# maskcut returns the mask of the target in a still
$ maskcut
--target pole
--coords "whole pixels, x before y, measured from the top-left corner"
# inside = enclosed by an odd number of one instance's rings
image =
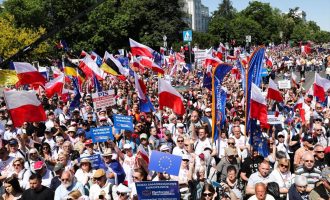
[[[246,68],[245,66],[245,98],[246,96],[245,101],[245,129],[244,134],[246,137],[247,133],[247,121],[248,115],[247,111],[248,103],[248,77],[249,67],[249,63]]]

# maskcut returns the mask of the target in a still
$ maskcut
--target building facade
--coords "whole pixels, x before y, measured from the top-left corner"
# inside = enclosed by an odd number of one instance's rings
[[[184,13],[184,15],[183,19],[189,26],[192,30],[199,32],[207,32],[209,20],[210,20],[209,12],[209,8],[205,6],[201,3],[201,0],[182,0],[182,3],[181,8]]]

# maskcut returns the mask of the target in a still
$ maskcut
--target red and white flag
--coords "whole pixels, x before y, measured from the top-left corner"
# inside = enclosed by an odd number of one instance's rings
[[[44,85],[46,81],[45,77],[33,66],[29,63],[25,62],[13,62],[14,67],[17,74],[17,76],[19,80],[17,84],[20,85],[26,85],[36,83],[40,83],[38,84]]]
[[[146,100],[146,87],[142,80],[138,78],[138,75],[134,72],[135,85],[135,89],[138,95],[139,99],[144,100]]]
[[[218,52],[223,53],[227,52],[226,51],[226,48],[223,43],[220,42],[218,49]]]
[[[279,115],[279,110],[277,104],[275,106],[275,114],[274,112],[275,117],[278,117]]]
[[[297,109],[301,109],[303,106],[304,100],[303,96],[302,98],[301,96],[295,104],[294,107],[295,111]]]
[[[172,109],[174,113],[178,114],[176,115],[181,115],[185,114],[185,109],[183,103],[183,98],[180,93],[176,91],[176,89],[171,86],[166,80],[159,78],[158,92],[159,96],[159,107],[162,111],[165,106]]]
[[[107,75],[96,63],[91,57],[90,55],[86,55],[84,59],[80,62],[79,67],[86,75],[87,77],[91,78],[95,75],[96,76],[98,80],[104,80]]]
[[[271,99],[276,101],[281,102],[283,101],[283,98],[280,91],[279,90],[275,82],[271,79],[269,79],[269,85],[267,95],[267,99]]]
[[[164,70],[159,66],[151,59],[147,57],[143,56],[140,59],[139,64],[145,67],[150,69],[155,72],[158,73],[164,74]]]
[[[318,97],[318,99],[322,102],[326,101],[325,100],[325,95],[328,89],[330,89],[330,80],[326,79],[327,78],[323,78],[317,73],[315,73],[315,79],[313,87],[314,85],[314,96]]]
[[[133,167],[140,168],[142,167],[146,172],[148,171],[149,161],[150,163],[149,159],[149,155],[148,154],[142,146],[138,146],[137,151],[137,153],[135,159],[135,166]]]
[[[270,55],[269,57],[265,57],[266,59],[266,65],[270,67],[273,67],[273,61]]]
[[[61,95],[62,93],[63,88],[64,84],[64,79],[65,77],[63,72],[62,74],[47,83],[46,82],[45,88],[45,92],[47,97],[50,98],[55,94]]]
[[[292,72],[291,77],[291,79],[294,85],[298,85],[297,79],[297,75],[295,74],[293,73],[295,72]]]
[[[267,121],[267,104],[265,98],[264,98],[260,89],[260,88],[253,83],[252,82],[251,95],[251,100],[250,117],[256,119],[258,119],[263,127],[267,127],[268,126]]]
[[[139,43],[130,38],[129,40],[131,49],[131,52],[133,56],[145,56],[151,58],[153,58],[152,52],[153,54],[154,50],[147,46]]]
[[[36,93],[35,91],[19,91],[11,90],[9,91],[4,91],[4,95],[8,111],[9,111],[12,120],[15,127],[19,127],[23,125],[24,122],[35,122],[46,121],[46,116],[45,112],[41,103],[37,98]]]
[[[210,65],[214,67],[218,66],[219,64],[224,63],[217,57],[213,57],[213,56],[208,54],[206,58],[205,57],[205,62],[204,66],[206,67]]]

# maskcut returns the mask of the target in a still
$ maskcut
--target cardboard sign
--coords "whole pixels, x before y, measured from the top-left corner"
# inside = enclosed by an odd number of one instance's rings
[[[290,80],[279,80],[278,83],[278,88],[281,89],[290,89],[291,88],[291,84]]]
[[[109,140],[109,139],[113,140],[114,138],[112,132],[112,127],[108,126],[104,126],[106,127],[92,128],[91,131],[91,137],[93,141],[93,143],[100,142],[104,142]]]
[[[177,181],[144,181],[142,182],[137,182],[136,185],[137,192],[138,198],[140,200],[162,200],[166,199],[171,200],[180,200],[180,195],[178,183]]]
[[[107,90],[109,91],[105,91],[94,93],[93,92],[92,97],[94,108],[95,109],[105,109],[106,107],[116,105],[115,96],[114,90]]]

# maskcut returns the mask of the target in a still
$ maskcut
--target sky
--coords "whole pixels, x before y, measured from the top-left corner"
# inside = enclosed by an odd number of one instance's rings
[[[320,26],[321,30],[330,31],[330,0],[257,0],[264,3],[269,3],[273,7],[279,8],[283,12],[288,12],[289,8],[293,8],[298,7],[302,10],[306,12],[306,19],[309,21],[314,21]],[[202,0],[202,2],[205,6],[209,7],[210,14],[217,9],[219,4],[223,0]],[[233,7],[240,11],[246,8],[249,4],[249,0],[231,0]]]

